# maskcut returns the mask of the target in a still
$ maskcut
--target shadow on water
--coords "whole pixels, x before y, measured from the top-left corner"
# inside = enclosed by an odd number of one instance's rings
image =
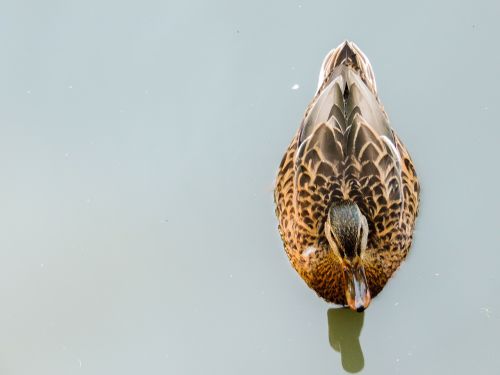
[[[364,312],[360,313],[354,312],[347,308],[333,308],[328,310],[328,316],[329,338],[330,344],[334,350],[341,353],[341,360],[343,368],[348,372],[353,373],[361,371],[364,366],[364,359],[362,350],[360,345],[359,338],[362,329],[364,318]]]

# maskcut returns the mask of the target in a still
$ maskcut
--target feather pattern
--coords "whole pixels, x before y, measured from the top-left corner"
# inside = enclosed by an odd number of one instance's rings
[[[389,120],[377,96],[374,74],[367,58],[353,42],[345,42],[328,54],[323,64],[317,93],[308,107],[300,127],[287,150],[280,165],[275,188],[276,213],[279,220],[279,229],[287,254],[295,268],[310,287],[326,300],[345,305],[344,287],[339,262],[329,248],[324,233],[325,222],[329,207],[334,203],[346,200],[354,202],[368,221],[369,233],[367,248],[363,257],[371,293],[373,297],[380,291],[406,255],[411,244],[415,219],[418,213],[419,185],[412,161],[405,147],[390,127]]]

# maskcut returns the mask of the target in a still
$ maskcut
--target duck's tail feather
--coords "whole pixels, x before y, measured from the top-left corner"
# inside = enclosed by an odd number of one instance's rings
[[[371,64],[366,56],[354,42],[345,41],[327,54],[324,60],[320,71],[317,91],[319,92],[321,88],[328,84],[334,74],[332,74],[335,68],[342,65],[349,66],[358,71],[361,78],[374,95],[377,96],[377,90],[375,78]]]

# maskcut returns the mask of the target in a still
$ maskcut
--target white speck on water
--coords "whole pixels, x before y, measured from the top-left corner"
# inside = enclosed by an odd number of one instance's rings
[[[67,158],[71,155],[69,153],[65,153],[64,156],[66,158]]]
[[[229,278],[231,278],[232,280],[233,276],[232,274],[231,274],[229,274]]]
[[[297,90],[301,87],[300,86],[299,84],[295,84],[290,88],[293,90]]]
[[[438,277],[441,275],[439,273],[435,273],[434,276]]]
[[[40,268],[44,268],[44,263],[41,263],[40,266]]]
[[[484,106],[483,108],[482,106],[482,110],[486,111],[490,108],[488,106]]]
[[[395,302],[394,305],[395,306],[397,307],[399,304],[399,302]]]
[[[298,8],[302,8],[302,5],[300,4],[299,3]]]
[[[29,96],[31,94],[31,90],[27,90],[26,92]]]
[[[412,351],[408,351],[407,355],[410,356],[414,355],[413,354]]]
[[[491,318],[492,312],[489,308],[485,307],[483,307],[480,309],[483,314],[488,318]]]
[[[91,199],[89,198],[87,198],[85,202],[88,204],[92,203],[91,202]]]
[[[395,362],[398,363],[400,362],[400,358],[396,358]]]
[[[68,89],[72,89],[73,87],[74,86],[70,85],[69,84]]]
[[[61,345],[61,350],[66,352],[67,351],[70,355],[74,357],[74,358],[77,362],[79,366],[79,368],[82,368],[83,364],[82,360],[75,355],[71,350],[68,350],[68,347],[65,345]]]

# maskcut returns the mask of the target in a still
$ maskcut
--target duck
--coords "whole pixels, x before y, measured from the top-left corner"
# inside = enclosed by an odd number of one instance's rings
[[[410,249],[419,208],[420,185],[412,158],[401,140],[392,128],[387,114],[379,98],[373,69],[367,57],[354,42],[344,41],[326,55],[322,63],[316,92],[306,109],[301,124],[292,139],[279,165],[274,191],[275,210],[278,221],[278,229],[287,255],[293,267],[308,286],[327,302],[348,307],[361,313],[380,292],[405,259]]]

